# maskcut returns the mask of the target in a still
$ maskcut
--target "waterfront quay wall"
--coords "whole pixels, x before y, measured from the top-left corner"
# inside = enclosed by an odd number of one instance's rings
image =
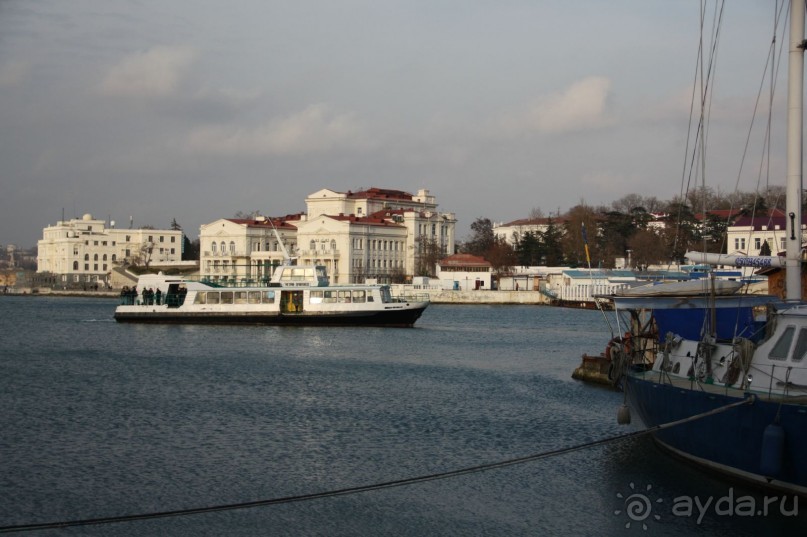
[[[427,289],[413,290],[408,288],[401,292],[397,289],[393,289],[393,294],[428,294],[431,302],[437,304],[505,304],[550,305],[550,298],[537,291],[512,291],[490,290],[443,290]]]

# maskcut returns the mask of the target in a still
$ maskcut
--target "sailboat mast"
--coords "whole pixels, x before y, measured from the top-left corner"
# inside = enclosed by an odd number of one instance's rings
[[[788,137],[787,150],[787,183],[786,190],[787,198],[786,207],[789,231],[786,243],[786,299],[795,301],[802,299],[801,280],[802,212],[801,208],[802,198],[803,88],[804,62],[805,0],[792,0],[789,43],[788,104],[787,133]]]

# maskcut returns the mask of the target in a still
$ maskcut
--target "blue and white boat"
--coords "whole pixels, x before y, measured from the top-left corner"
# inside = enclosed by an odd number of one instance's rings
[[[802,253],[801,205],[802,179],[802,109],[805,1],[795,0],[791,3],[788,140],[787,254],[784,259],[786,298],[745,294],[741,290],[718,292],[712,279],[702,279],[700,288],[672,289],[663,285],[610,297],[617,314],[618,336],[611,340],[607,354],[612,358],[612,377],[624,391],[629,408],[649,427],[680,420],[745,400],[743,404],[726,411],[653,433],[658,444],[675,454],[703,466],[769,488],[807,495],[807,307],[801,303]],[[753,260],[743,258],[732,260],[736,266],[754,264]],[[760,266],[777,265],[778,257],[763,260]],[[709,261],[704,256],[694,262]]]

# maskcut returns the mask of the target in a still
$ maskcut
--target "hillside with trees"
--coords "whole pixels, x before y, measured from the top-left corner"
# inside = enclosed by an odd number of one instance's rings
[[[529,218],[536,221],[541,217],[543,231],[525,232],[509,241],[495,235],[493,222],[488,217],[478,217],[471,225],[471,233],[467,240],[457,245],[457,251],[482,256],[492,263],[496,274],[508,273],[514,266],[587,266],[583,229],[585,228],[592,267],[613,268],[617,258],[626,258],[629,251],[633,267],[682,262],[685,252],[693,249],[718,253],[726,253],[726,230],[738,216],[763,215],[774,209],[784,210],[784,187],[770,187],[763,194],[736,192],[728,195],[706,188],[693,191],[685,197],[664,201],[635,194],[626,195],[607,206],[590,206],[583,202],[571,208],[564,214],[557,214],[544,218],[540,209],[533,209]]]

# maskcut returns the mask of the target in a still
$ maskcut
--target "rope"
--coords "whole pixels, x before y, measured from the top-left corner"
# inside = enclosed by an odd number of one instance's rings
[[[754,395],[697,415],[645,429],[572,446],[516,458],[449,471],[367,485],[363,485],[321,492],[231,504],[138,514],[54,522],[5,526],[0,526],[0,533],[22,532],[137,521],[193,515],[307,501],[398,487],[456,477],[530,462],[642,436],[721,413],[740,406],[753,403]]]

